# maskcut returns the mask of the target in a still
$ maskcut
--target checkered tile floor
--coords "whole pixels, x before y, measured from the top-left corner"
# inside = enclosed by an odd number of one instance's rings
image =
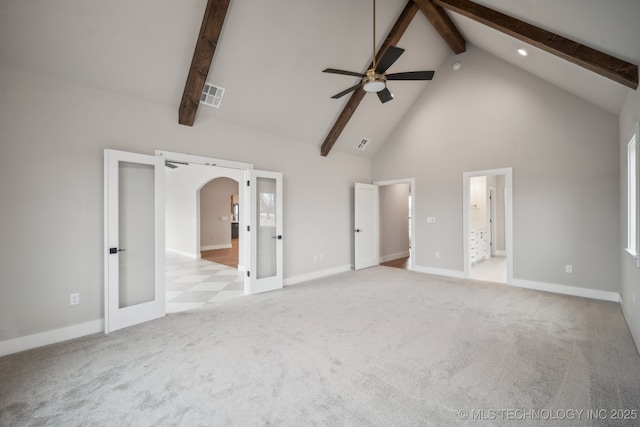
[[[165,262],[166,278],[166,313],[172,313],[189,310],[210,303],[239,297],[244,295],[244,276],[236,269],[220,264],[201,259],[194,259],[166,252]]]

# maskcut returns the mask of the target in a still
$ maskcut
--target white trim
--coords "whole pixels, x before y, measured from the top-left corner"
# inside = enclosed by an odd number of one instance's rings
[[[200,259],[202,255],[188,252],[172,248],[166,247],[165,246],[165,251],[173,253],[179,255],[195,259]]]
[[[232,245],[230,244],[221,244],[219,245],[211,245],[201,246],[200,249],[201,251],[216,250],[223,249],[227,249],[232,248]]]
[[[495,256],[505,256],[505,258],[507,254],[506,251],[500,250],[496,250],[495,252]]]
[[[100,319],[67,327],[30,335],[4,341],[0,342],[0,357],[43,346],[57,343],[104,331],[104,320]]]
[[[379,186],[402,184],[409,183],[409,196],[411,199],[411,210],[410,214],[411,220],[411,239],[410,243],[411,249],[411,254],[409,270],[414,270],[415,266],[417,241],[416,234],[416,216],[415,212],[416,206],[416,187],[415,178],[404,178],[406,179],[401,179],[378,181],[374,181],[373,184]]]
[[[593,299],[615,302],[622,302],[621,295],[617,292],[583,288],[564,285],[538,282],[521,279],[513,279],[511,286],[566,295],[582,297]],[[416,266],[414,271],[422,273],[450,277],[463,279],[466,278],[464,272],[453,270],[440,269],[420,266]]]
[[[627,178],[627,193],[625,199],[627,203],[626,234],[626,240],[625,249],[633,258],[638,259],[640,252],[640,224],[638,218],[638,212],[640,209],[640,186],[638,182],[640,163],[640,122],[635,122],[631,134],[626,145],[627,168],[626,172]],[[636,263],[640,268],[640,262]]]
[[[607,301],[616,302],[620,302],[621,298],[619,293],[615,292],[592,289],[583,288],[564,285],[539,282],[521,279],[514,279],[511,285],[517,287],[530,289],[554,293],[581,297]]]
[[[465,277],[464,272],[460,271],[444,269],[430,267],[420,266],[415,266],[413,270],[420,273],[442,276],[457,278],[464,279]]]
[[[410,251],[405,251],[403,252],[383,256],[379,258],[379,263],[382,263],[410,256]]]
[[[312,280],[340,274],[351,271],[351,265],[346,265],[314,272],[291,277],[284,279],[284,286],[288,286],[295,285]]]
[[[219,167],[245,170],[254,168],[253,164],[232,161],[201,156],[192,155],[167,151],[161,150],[155,150],[155,155],[163,157],[167,160],[172,161],[199,164]]]

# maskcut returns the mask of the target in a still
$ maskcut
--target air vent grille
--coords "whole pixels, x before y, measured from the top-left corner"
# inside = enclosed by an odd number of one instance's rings
[[[363,138],[357,146],[356,149],[361,150],[359,151],[364,151],[367,147],[371,139]]]
[[[219,108],[225,91],[225,89],[205,82],[204,88],[201,97],[200,102],[206,105],[213,106],[211,107]]]

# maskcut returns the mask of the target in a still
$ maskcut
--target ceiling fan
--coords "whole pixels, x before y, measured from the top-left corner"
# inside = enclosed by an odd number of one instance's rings
[[[434,71],[421,71],[405,72],[386,74],[387,69],[391,67],[403,53],[404,49],[393,46],[389,46],[378,63],[376,63],[375,38],[375,31],[376,11],[375,0],[373,0],[373,66],[364,73],[360,73],[330,68],[323,70],[323,72],[328,73],[360,77],[361,81],[357,84],[333,96],[332,99],[337,99],[361,87],[366,92],[376,92],[381,102],[385,103],[393,99],[393,95],[386,86],[387,81],[392,80],[419,81],[431,80],[434,75]]]

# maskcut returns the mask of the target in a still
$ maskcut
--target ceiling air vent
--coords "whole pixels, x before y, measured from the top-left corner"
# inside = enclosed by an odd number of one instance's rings
[[[206,105],[213,106],[211,107],[219,108],[225,91],[225,89],[205,82],[204,88],[201,97],[200,102]]]
[[[368,145],[371,139],[363,138],[357,146],[356,148],[359,150],[364,151]]]

